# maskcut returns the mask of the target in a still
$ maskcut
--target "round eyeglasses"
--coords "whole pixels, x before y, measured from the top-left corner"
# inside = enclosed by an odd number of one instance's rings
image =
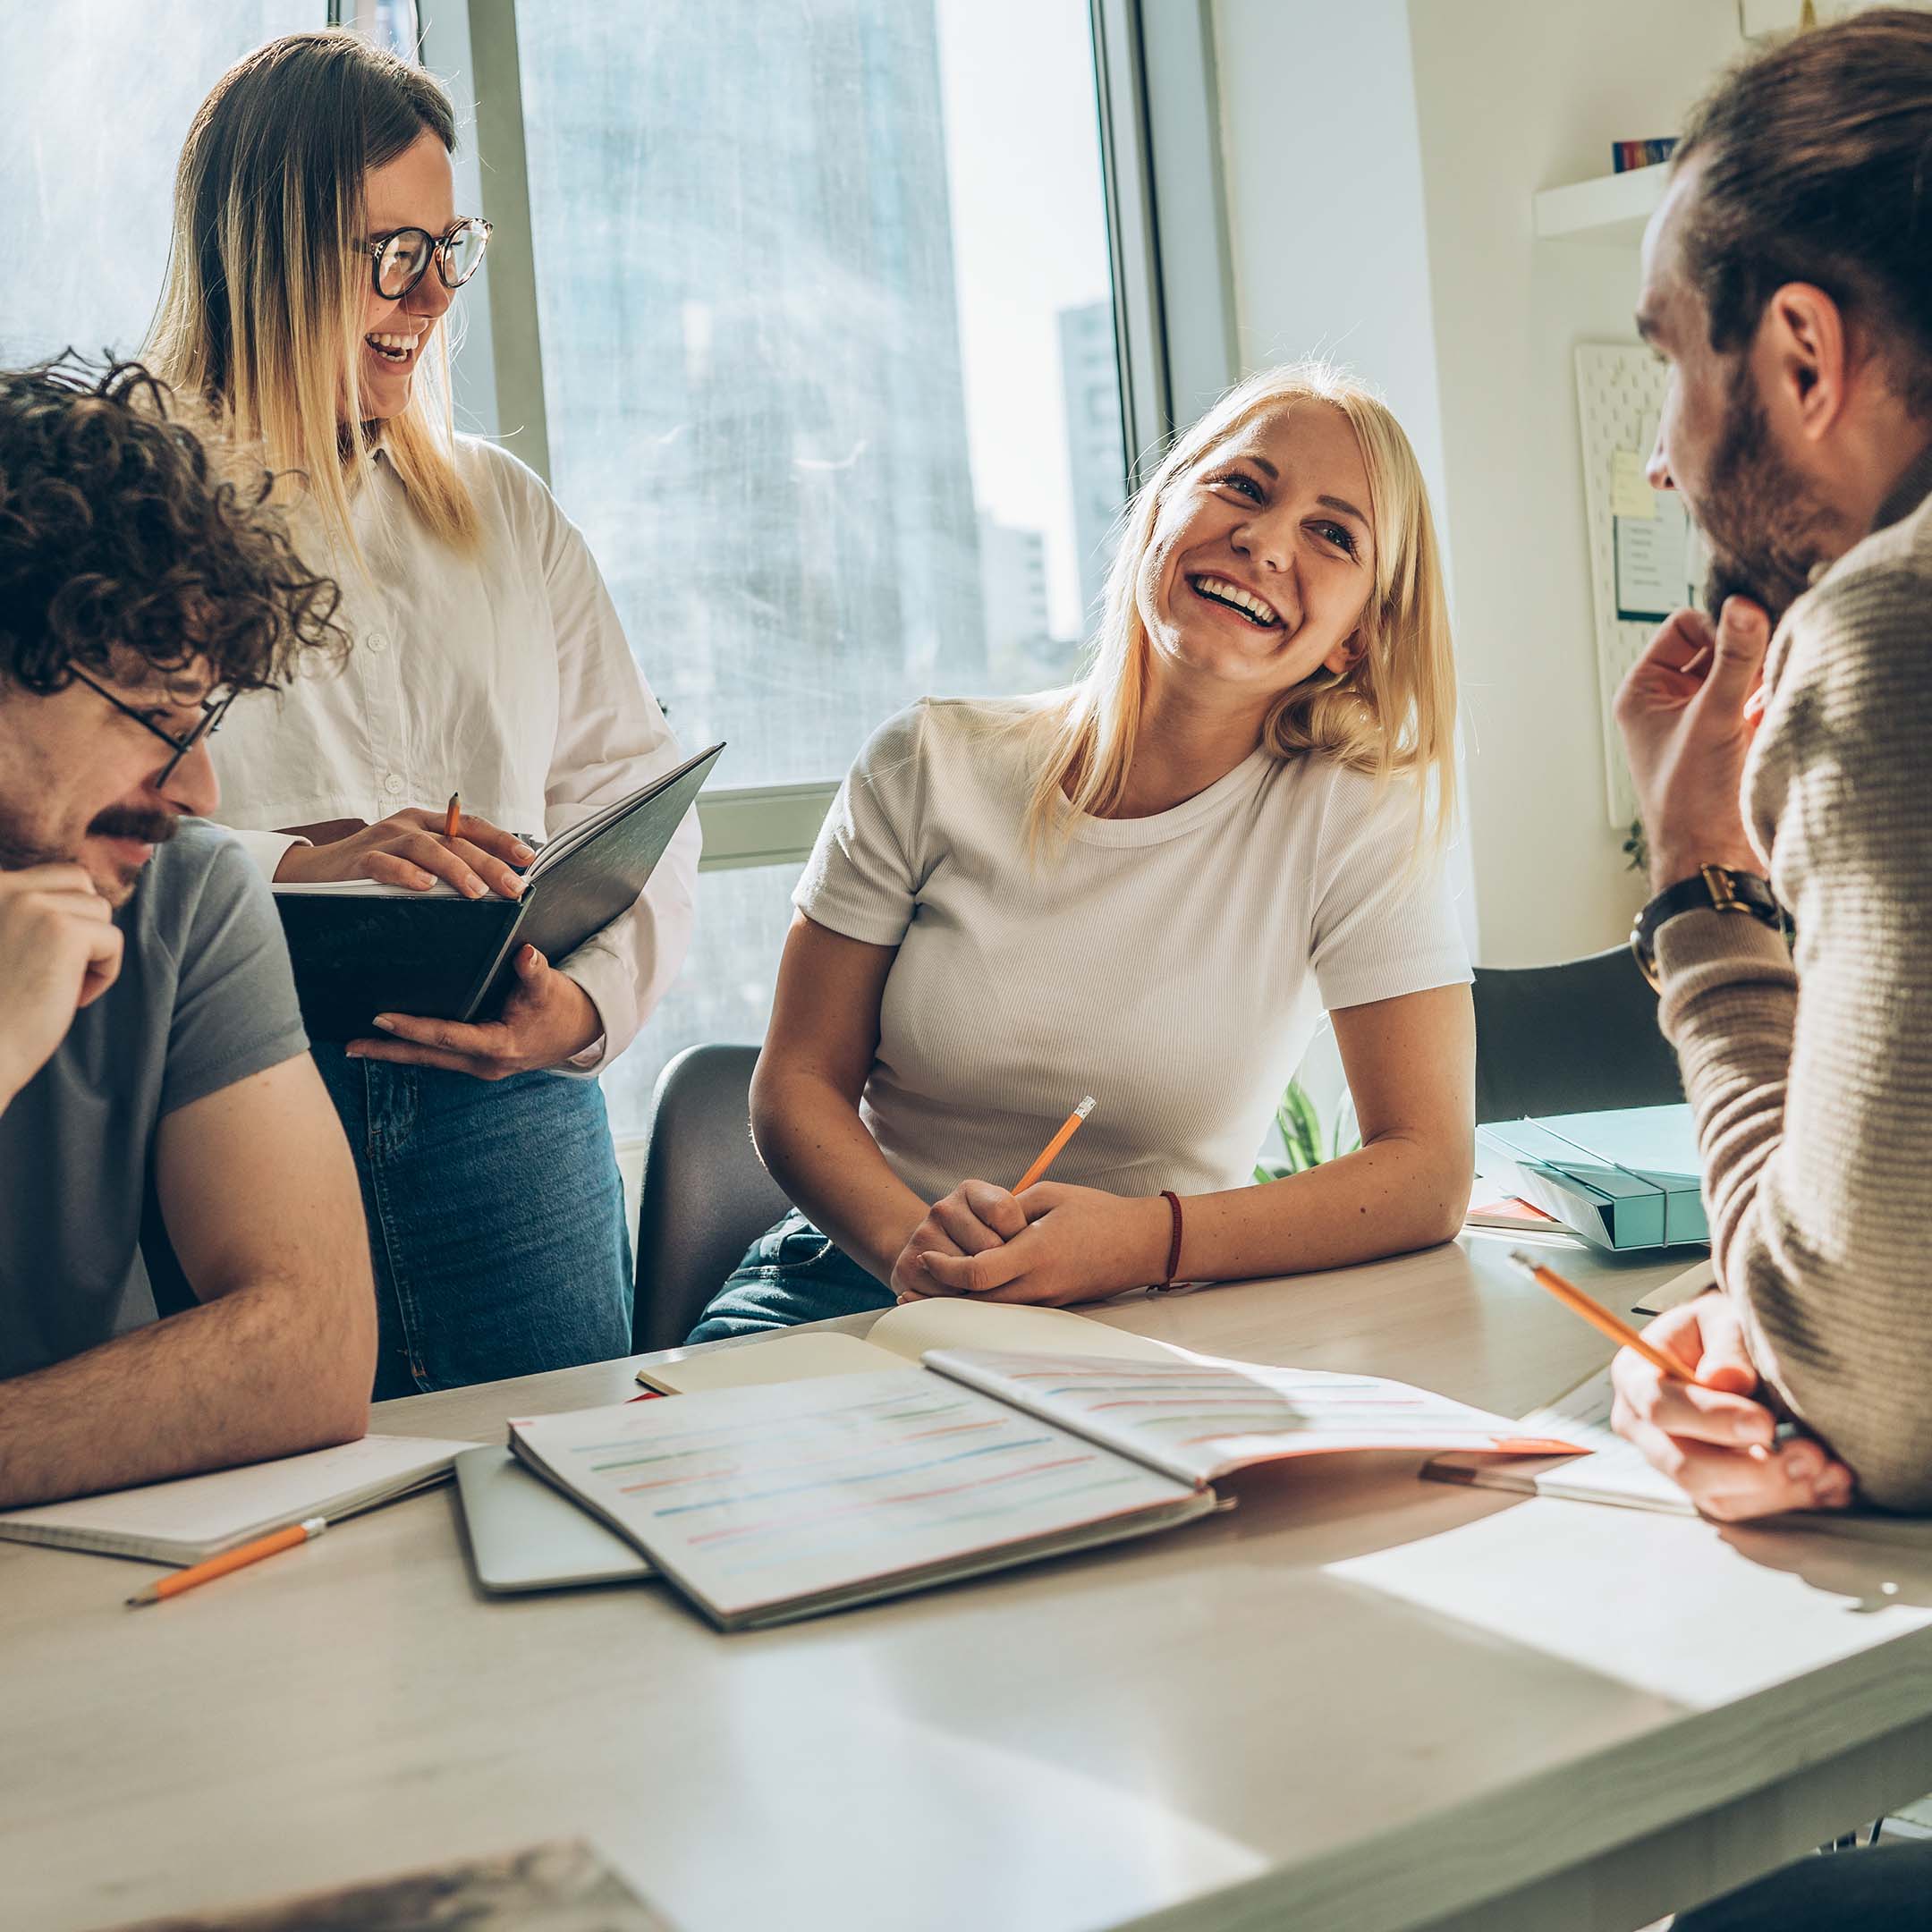
[[[413,290],[434,261],[443,284],[453,292],[468,281],[480,266],[492,228],[490,223],[476,216],[457,221],[439,237],[419,227],[407,227],[373,237],[362,246],[371,259],[372,286],[379,298],[399,301]]]

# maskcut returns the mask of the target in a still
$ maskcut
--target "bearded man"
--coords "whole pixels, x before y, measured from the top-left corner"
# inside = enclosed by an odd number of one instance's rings
[[[359,1188],[341,1127],[309,1059],[273,901],[244,852],[224,833],[198,820],[217,802],[206,743],[232,699],[276,684],[308,654],[336,647],[334,587],[301,568],[269,512],[213,473],[202,445],[166,417],[165,398],[138,369],[90,375],[57,366],[0,376],[0,1506],[28,1504],[292,1453],[359,1436],[366,1426],[375,1350],[373,1292]],[[158,1320],[139,1255],[145,1205],[164,1222],[192,1305]]]

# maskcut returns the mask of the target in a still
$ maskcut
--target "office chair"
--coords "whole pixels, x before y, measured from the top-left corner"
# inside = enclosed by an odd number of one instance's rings
[[[1619,946],[1579,959],[1536,968],[1476,968],[1473,990],[1477,1034],[1476,1121],[1486,1123],[1529,1116],[1669,1104],[1684,1098],[1674,1054],[1657,1028],[1657,1000],[1626,946]]]
[[[749,1126],[749,1083],[759,1050],[752,1045],[696,1045],[674,1056],[657,1080],[641,1189],[633,1324],[633,1347],[640,1352],[681,1344],[752,1241],[784,1215],[790,1204],[756,1155]]]

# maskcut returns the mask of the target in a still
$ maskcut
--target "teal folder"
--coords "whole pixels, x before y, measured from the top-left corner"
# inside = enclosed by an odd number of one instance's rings
[[[1496,1123],[1478,1129],[1486,1173],[1598,1246],[1622,1252],[1708,1241],[1694,1127],[1687,1104]]]

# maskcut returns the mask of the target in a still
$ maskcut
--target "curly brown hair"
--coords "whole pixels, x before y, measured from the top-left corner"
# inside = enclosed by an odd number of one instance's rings
[[[26,369],[0,372],[0,681],[44,696],[69,684],[74,665],[112,679],[139,669],[242,691],[280,686],[309,651],[342,652],[349,641],[334,622],[340,594],[335,582],[309,572],[294,552],[279,515],[266,505],[272,478],[247,489],[218,473],[200,439],[171,416],[168,390],[137,362],[93,367],[69,353]]]

